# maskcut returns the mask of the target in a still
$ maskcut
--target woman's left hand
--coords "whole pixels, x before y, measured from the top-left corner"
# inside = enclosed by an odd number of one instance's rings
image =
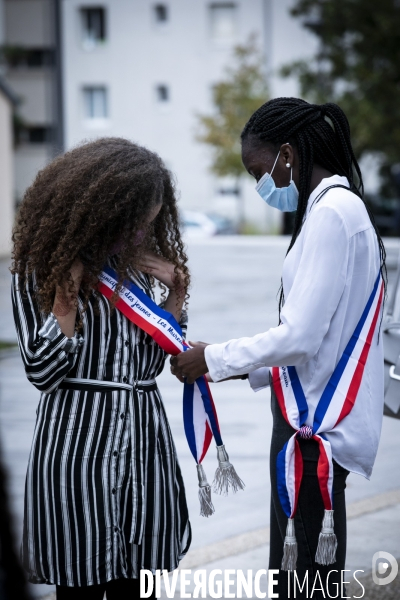
[[[176,290],[184,288],[184,285],[182,279],[181,274],[175,272],[175,266],[163,258],[158,256],[155,254],[148,252],[144,256],[140,267],[142,271],[151,275],[171,290]]]

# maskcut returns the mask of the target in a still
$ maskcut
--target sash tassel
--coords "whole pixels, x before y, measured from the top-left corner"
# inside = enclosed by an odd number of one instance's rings
[[[212,502],[211,495],[211,487],[208,482],[206,476],[204,469],[200,462],[197,466],[197,470],[199,485],[199,491],[198,493],[200,505],[200,516],[208,517],[215,513],[215,509]]]
[[[239,490],[243,490],[245,486],[244,483],[238,475],[233,465],[229,461],[229,456],[224,445],[217,446],[217,456],[219,465],[215,473],[213,484],[213,491],[222,495],[227,495],[231,487],[234,494]]]
[[[336,562],[337,539],[334,530],[333,510],[325,510],[322,527],[321,531],[319,535],[319,540],[315,559],[316,563],[323,565],[330,565]]]
[[[296,568],[297,559],[298,555],[298,550],[297,541],[295,536],[294,519],[290,518],[288,520],[285,539],[284,542],[283,557],[282,559],[281,570],[288,571],[294,571]]]

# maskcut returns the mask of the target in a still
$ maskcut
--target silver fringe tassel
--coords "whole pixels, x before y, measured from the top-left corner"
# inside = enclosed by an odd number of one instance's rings
[[[199,492],[198,492],[200,504],[200,515],[204,517],[208,517],[212,515],[215,511],[212,501],[211,496],[211,486],[208,484],[205,472],[203,467],[201,464],[197,464],[197,472],[199,484]]]
[[[288,571],[294,571],[296,567],[298,552],[298,548],[296,539],[295,535],[294,520],[289,517],[288,521],[284,543],[284,550],[281,567],[281,570]]]
[[[315,560],[318,563],[324,565],[330,565],[336,562],[337,539],[334,530],[333,510],[325,510],[324,515],[321,532],[319,536],[319,540]]]
[[[213,483],[213,491],[219,494],[227,495],[230,487],[235,494],[239,490],[243,490],[245,486],[244,482],[241,480],[232,464],[229,461],[229,457],[224,445],[217,446],[217,456],[219,465],[216,471]]]

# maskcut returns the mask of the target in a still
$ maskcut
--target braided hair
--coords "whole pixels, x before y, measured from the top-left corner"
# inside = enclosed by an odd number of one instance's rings
[[[299,159],[299,197],[293,232],[288,251],[292,248],[301,230],[310,194],[310,188],[314,162],[332,173],[348,178],[350,190],[363,200],[378,240],[380,256],[380,269],[386,291],[387,285],[386,252],[371,210],[364,200],[364,189],[362,175],[351,144],[349,123],[345,114],[338,105],[331,103],[321,105],[311,104],[301,99],[285,97],[270,100],[260,107],[251,117],[245,126],[241,135],[242,143],[252,138],[262,143],[269,143],[278,148],[287,141],[297,148]],[[281,289],[280,309],[283,303],[283,294]]]

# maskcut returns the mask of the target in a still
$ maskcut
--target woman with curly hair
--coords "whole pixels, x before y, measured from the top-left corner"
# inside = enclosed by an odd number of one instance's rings
[[[179,229],[177,203],[171,176],[157,155],[125,139],[105,138],[76,148],[57,159],[40,172],[24,198],[14,232],[13,277],[12,295],[16,328],[27,377],[41,393],[27,475],[22,556],[31,582],[57,585],[57,599],[102,599],[106,591],[107,599],[139,598],[139,570],[175,569],[190,545],[191,534],[183,482],[164,406],[155,379],[163,370],[166,354],[153,339],[115,307],[118,291],[127,279],[153,299],[156,280],[163,289],[164,307],[185,327],[186,318],[183,309],[190,277]],[[109,300],[99,292],[98,283],[105,265],[113,269],[118,281],[116,292]]]

